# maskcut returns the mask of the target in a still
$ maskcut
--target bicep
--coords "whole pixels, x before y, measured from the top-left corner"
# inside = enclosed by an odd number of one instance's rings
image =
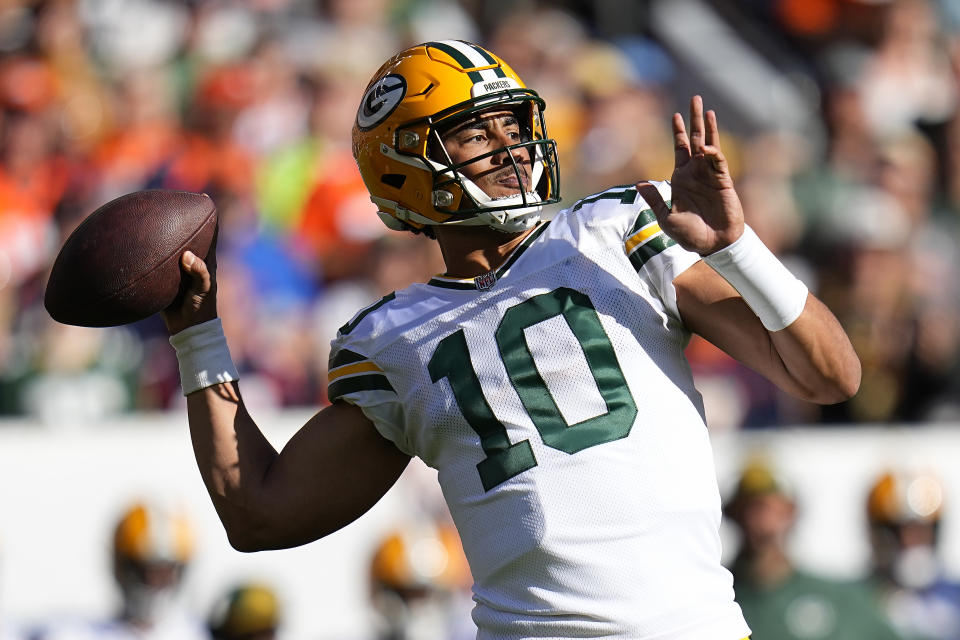
[[[314,540],[342,528],[366,512],[393,486],[411,459],[380,434],[359,407],[338,401],[315,414],[291,439],[270,466],[263,479],[263,490],[270,498],[274,512],[270,547],[276,548],[294,546]]]

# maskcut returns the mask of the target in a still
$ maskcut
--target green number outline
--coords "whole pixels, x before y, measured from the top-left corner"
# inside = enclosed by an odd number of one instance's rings
[[[562,287],[519,303],[506,311],[495,333],[497,345],[509,378],[531,420],[547,446],[572,454],[587,448],[626,437],[630,432],[638,411],[610,341],[588,296],[572,289]],[[463,329],[459,329],[439,342],[427,367],[433,384],[447,378],[459,409],[470,427],[480,436],[480,444],[487,456],[477,467],[485,492],[538,464],[528,440],[510,443],[505,425],[495,416],[486,399],[471,360]],[[572,425],[566,422],[537,368],[525,336],[525,328],[561,315],[580,344],[592,375],[607,409],[605,413]]]
[[[509,309],[504,315],[496,332],[497,344],[509,377],[523,405],[547,446],[572,454],[587,448],[626,437],[630,432],[638,411],[610,341],[588,296],[572,289],[562,287],[550,292],[533,297]],[[537,368],[525,337],[524,329],[561,314],[581,346],[597,388],[606,405],[607,412],[573,425],[567,423]]]
[[[428,365],[428,370],[434,383],[447,378],[460,411],[470,426],[480,437],[480,443],[487,457],[476,465],[485,491],[489,490],[508,479],[537,465],[529,440],[524,440],[514,444],[510,443],[506,428],[494,415],[483,393],[478,377],[472,366],[469,351],[463,330],[459,330],[440,341]]]

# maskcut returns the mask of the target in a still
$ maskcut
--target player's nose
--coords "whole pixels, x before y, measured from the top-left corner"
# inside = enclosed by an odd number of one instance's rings
[[[515,142],[506,132],[496,134],[495,140],[500,148],[500,150],[492,156],[492,160],[496,163],[501,164],[509,164],[512,158],[519,163],[523,163],[523,149],[519,148],[515,148],[511,149],[507,148]]]

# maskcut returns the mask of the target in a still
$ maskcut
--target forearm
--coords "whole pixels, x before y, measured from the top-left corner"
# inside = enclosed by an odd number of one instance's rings
[[[264,494],[264,486],[267,473],[278,454],[253,421],[242,402],[237,384],[232,382],[219,384],[191,393],[187,397],[188,414],[192,443],[198,467],[212,501],[233,546],[242,550],[250,547],[256,531],[267,527],[266,516],[268,508]]]
[[[786,286],[781,287],[777,279],[770,280],[771,273],[784,267],[779,264],[759,264],[758,268],[741,270],[739,274],[722,275],[705,261],[693,266],[674,280],[679,311],[688,328],[769,379],[785,392],[811,402],[830,404],[845,400],[856,392],[860,379],[860,363],[847,336],[833,314],[817,299],[791,282],[788,274]],[[786,300],[778,300],[786,290],[790,292]],[[744,290],[735,288],[731,280]],[[746,300],[745,291],[752,301]]]
[[[844,401],[854,395],[859,387],[861,376],[860,361],[840,324],[823,303],[809,294],[803,312],[792,324],[780,331],[769,332],[770,341],[796,395],[806,400],[823,404],[831,404]]]

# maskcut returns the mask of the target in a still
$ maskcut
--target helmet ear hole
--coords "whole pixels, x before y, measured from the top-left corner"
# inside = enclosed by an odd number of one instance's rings
[[[402,174],[388,173],[381,176],[381,182],[395,189],[401,189],[406,180],[406,175]]]

